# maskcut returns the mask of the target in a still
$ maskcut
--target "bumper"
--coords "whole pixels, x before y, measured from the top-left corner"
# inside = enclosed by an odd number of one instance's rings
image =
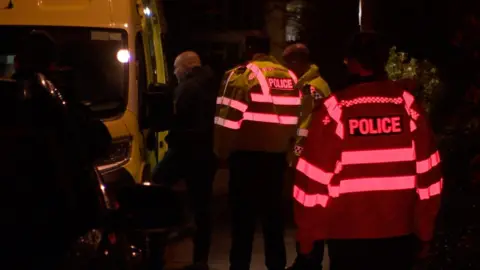
[[[122,188],[135,185],[135,181],[132,175],[123,167],[118,168],[118,169],[104,173],[100,172],[102,176],[102,180],[105,187],[105,191],[109,201],[114,208],[118,207],[118,197],[119,193],[122,189]]]
[[[102,177],[105,184],[109,186],[126,185],[131,185],[135,184],[135,180],[133,176],[123,167],[118,168],[118,169],[104,173],[101,172]]]

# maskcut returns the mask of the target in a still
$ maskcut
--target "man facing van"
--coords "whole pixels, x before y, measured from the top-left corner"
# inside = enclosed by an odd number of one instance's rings
[[[251,61],[232,70],[221,87],[217,103],[217,113],[215,117],[215,152],[219,158],[229,161],[229,194],[232,211],[232,243],[230,253],[230,270],[245,270],[250,269],[252,254],[252,245],[257,217],[262,221],[265,246],[265,263],[267,270],[285,270],[286,254],[284,240],[284,224],[282,204],[282,197],[284,174],[287,167],[286,154],[294,137],[300,108],[300,92],[294,88],[297,77],[269,54],[269,39],[253,38],[248,40],[246,53]]]
[[[189,269],[208,269],[208,259],[211,237],[211,227],[210,204],[212,193],[212,185],[216,170],[216,159],[213,152],[213,121],[215,113],[216,92],[218,88],[213,71],[208,67],[202,67],[200,58],[195,52],[187,51],[180,54],[176,59],[174,65],[174,73],[179,83],[173,94],[174,110],[173,122],[166,139],[169,148],[162,162],[156,167],[153,177],[153,182],[171,185],[181,178],[185,179],[197,229],[194,238],[193,264]]]

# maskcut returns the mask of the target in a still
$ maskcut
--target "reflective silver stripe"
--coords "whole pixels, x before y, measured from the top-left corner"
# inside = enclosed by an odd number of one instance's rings
[[[297,130],[297,136],[303,137],[307,137],[308,135],[308,129],[300,128],[298,129]]]
[[[294,149],[294,153],[296,156],[300,156],[301,155],[303,151],[303,147],[299,146],[300,145],[295,145]]]
[[[312,95],[314,99],[315,100],[319,100],[323,98],[324,98],[323,94],[316,92],[315,91]]]

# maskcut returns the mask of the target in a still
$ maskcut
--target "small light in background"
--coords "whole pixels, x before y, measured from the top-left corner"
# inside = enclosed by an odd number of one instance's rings
[[[359,0],[359,11],[358,15],[359,21],[359,25],[361,28],[362,24],[362,0]]]
[[[129,51],[125,49],[122,49],[117,52],[117,60],[121,63],[128,63],[130,59],[130,55]]]
[[[145,9],[144,7],[144,11],[143,9],[145,16],[147,16],[147,17],[151,15],[151,11],[147,6]]]

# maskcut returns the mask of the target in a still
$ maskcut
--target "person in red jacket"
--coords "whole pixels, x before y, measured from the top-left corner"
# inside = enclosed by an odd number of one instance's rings
[[[333,94],[313,113],[312,122],[303,152],[298,161],[294,189],[295,217],[298,228],[297,236],[302,254],[309,254],[315,241],[326,240],[330,259],[330,270],[378,270],[404,270],[413,268],[417,243],[421,242],[423,247],[427,247],[432,238],[436,216],[439,208],[442,183],[439,154],[436,147],[434,137],[425,113],[417,103],[412,95],[387,78],[383,68],[389,54],[387,48],[375,33],[361,33],[355,37],[349,49],[347,59],[349,71],[356,75],[356,81],[344,90]]]

